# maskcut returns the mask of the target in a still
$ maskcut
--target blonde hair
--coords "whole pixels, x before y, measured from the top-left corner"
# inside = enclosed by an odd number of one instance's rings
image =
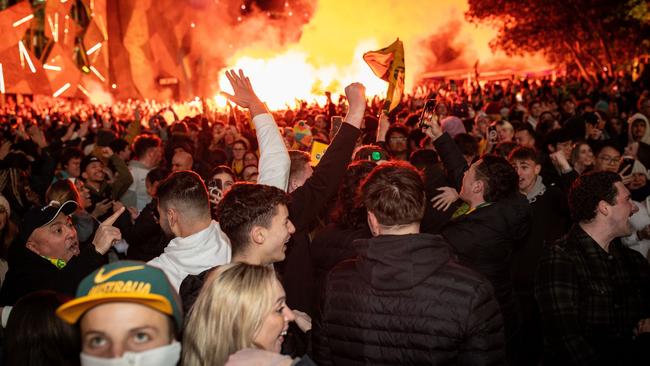
[[[203,287],[191,311],[184,331],[182,364],[186,366],[202,366],[223,365],[230,355],[241,349],[250,347],[261,348],[253,342],[265,319],[273,308],[274,282],[278,280],[272,267],[251,265],[242,263],[223,265],[212,272]]]

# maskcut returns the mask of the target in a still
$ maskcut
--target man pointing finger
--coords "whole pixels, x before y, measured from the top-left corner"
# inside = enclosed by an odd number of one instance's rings
[[[21,297],[29,293],[40,290],[53,290],[67,295],[74,296],[76,288],[83,278],[106,262],[105,254],[115,242],[122,238],[120,230],[112,226],[124,209],[118,210],[100,225],[91,244],[81,248],[70,215],[78,208],[75,201],[67,201],[63,203],[52,201],[47,205],[30,209],[24,217],[19,227],[19,238],[9,248],[9,270],[0,292],[0,305],[12,305]]]

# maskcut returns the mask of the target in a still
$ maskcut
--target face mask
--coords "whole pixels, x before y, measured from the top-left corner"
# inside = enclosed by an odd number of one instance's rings
[[[142,352],[125,352],[120,358],[101,358],[81,353],[80,356],[82,366],[169,366],[176,366],[180,359],[181,351],[181,346],[179,342],[175,341],[169,345]]]

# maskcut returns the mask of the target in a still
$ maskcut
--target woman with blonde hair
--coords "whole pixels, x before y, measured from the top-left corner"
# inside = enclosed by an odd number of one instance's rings
[[[191,311],[184,331],[182,364],[186,366],[201,366],[224,365],[230,356],[243,349],[256,349],[266,351],[260,354],[265,357],[285,358],[279,354],[290,322],[296,318],[285,302],[285,293],[272,267],[239,263],[221,266],[213,271],[204,285]]]

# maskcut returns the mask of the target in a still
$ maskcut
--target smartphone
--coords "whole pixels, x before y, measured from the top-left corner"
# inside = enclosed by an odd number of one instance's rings
[[[497,129],[495,125],[492,125],[488,127],[488,140],[491,142],[496,142],[498,138]]]
[[[429,126],[434,117],[437,105],[435,99],[428,99],[424,106],[418,125],[419,129],[431,127]]]
[[[332,139],[338,132],[343,122],[343,117],[339,116],[332,116],[331,119],[330,135],[330,139]]]
[[[618,172],[622,174],[625,170],[625,175],[627,175],[631,174],[635,159],[631,157],[627,156],[624,156],[620,164]]]
[[[206,185],[210,192],[211,193],[215,190],[219,190],[220,192],[223,188],[223,185],[221,180],[219,179],[211,179],[207,181]]]

